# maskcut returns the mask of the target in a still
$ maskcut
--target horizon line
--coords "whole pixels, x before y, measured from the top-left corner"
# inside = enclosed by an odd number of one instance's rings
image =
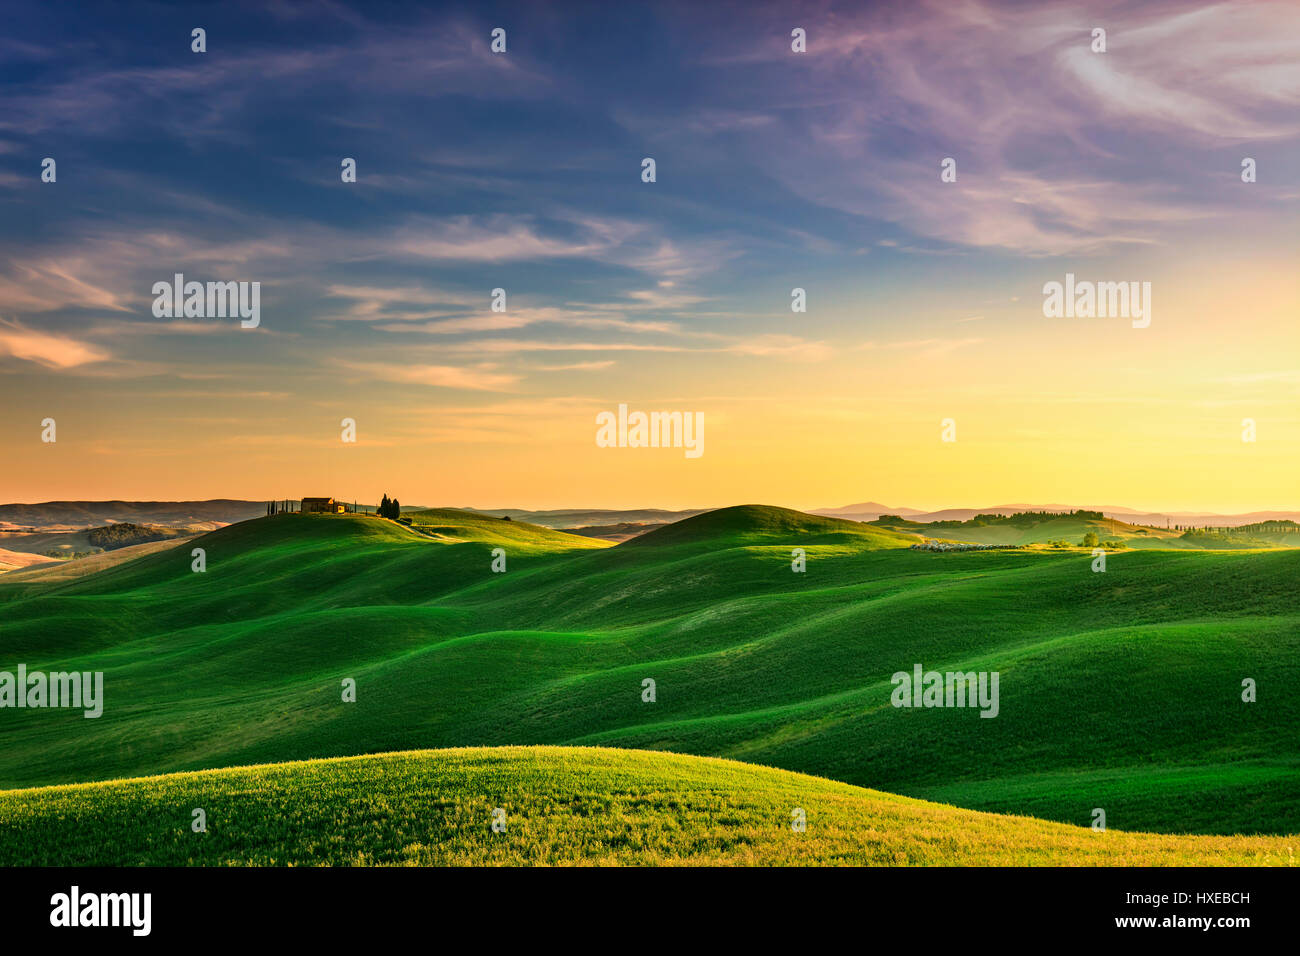
[[[1258,507],[1240,511],[1143,508],[1126,505],[1084,505],[1078,504],[1021,502],[979,506],[950,505],[934,508],[926,508],[903,505],[880,506],[880,514],[908,511],[923,515],[949,511],[989,512],[1010,508],[1050,511],[1058,510],[1125,511],[1138,515],[1189,516],[1213,516],[1230,517],[1269,512],[1300,513],[1300,507]],[[536,513],[573,511],[598,512],[659,511],[674,513],[690,511],[705,512],[752,505],[781,508],[812,514],[849,508],[853,504],[812,507],[796,507],[754,500],[721,505],[674,507],[657,505],[609,506],[574,505],[542,507],[527,507],[516,505],[485,507],[466,505],[402,505],[406,510],[444,509],[474,512],[511,511]],[[114,502],[133,504],[158,503],[201,503],[224,501],[253,503],[277,501],[301,501],[304,496],[252,497],[162,498],[154,497],[130,498],[62,498],[33,501],[0,501],[0,507],[69,504],[106,504]],[[377,504],[358,497],[352,498],[332,496],[341,501],[352,500],[366,505]],[[881,504],[877,502],[861,502],[865,504]]]

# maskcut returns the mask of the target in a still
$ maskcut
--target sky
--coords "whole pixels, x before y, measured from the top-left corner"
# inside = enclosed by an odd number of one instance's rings
[[[0,23],[0,501],[335,497],[468,507],[711,507],[754,502],[813,509],[869,500],[922,510],[1039,501],[1220,512],[1300,508],[1300,9],[1286,3],[926,3],[402,5],[333,3],[10,5]],[[181,272],[187,281],[260,282],[259,326],[224,317],[156,317],[153,287]],[[703,416],[703,450],[598,446],[596,415],[620,407]],[[1045,315],[1045,283],[1150,282],[1149,319]],[[343,159],[356,160],[356,182],[343,182]],[[193,52],[192,29],[205,30],[206,52]]]

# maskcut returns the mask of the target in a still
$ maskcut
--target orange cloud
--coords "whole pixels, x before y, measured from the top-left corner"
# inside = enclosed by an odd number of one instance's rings
[[[15,323],[6,323],[0,320],[0,354],[5,354],[54,369],[65,369],[110,359],[110,354],[88,344],[65,338],[27,329]]]

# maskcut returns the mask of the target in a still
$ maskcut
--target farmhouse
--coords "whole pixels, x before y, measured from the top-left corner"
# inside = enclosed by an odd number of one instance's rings
[[[343,502],[337,502],[331,497],[309,497],[301,499],[300,512],[305,513],[320,513],[343,514],[349,509]]]

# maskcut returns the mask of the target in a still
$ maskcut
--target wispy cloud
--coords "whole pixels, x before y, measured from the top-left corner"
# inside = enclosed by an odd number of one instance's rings
[[[0,354],[35,363],[51,369],[66,369],[108,360],[112,357],[108,352],[90,344],[25,328],[18,323],[0,320]]]
[[[911,351],[930,357],[944,355],[956,350],[980,344],[985,340],[977,337],[953,338],[934,338],[893,341],[883,343],[871,341],[860,344],[857,348],[861,350],[892,350]]]
[[[490,391],[505,391],[519,381],[519,377],[513,374],[497,372],[487,368],[481,368],[413,363],[370,362],[340,360],[336,363],[344,370],[364,377],[405,384],[433,386],[445,388]]]
[[[770,92],[775,123],[750,129],[750,156],[790,189],[826,207],[898,223],[916,235],[972,246],[1001,248],[1037,255],[1103,251],[1166,240],[1180,224],[1225,212],[1229,200],[1185,181],[1194,173],[1178,162],[1179,151],[1300,135],[1300,7],[1270,3],[1113,5],[1093,12],[1063,1],[1024,6],[948,0],[911,5],[805,13],[810,52],[791,56],[780,16],[761,8],[755,12],[748,49],[711,58],[728,84],[760,76]],[[1145,172],[1114,162],[1116,124],[1158,141]],[[958,182],[940,184],[939,159],[957,159]],[[1108,53],[1091,52],[1091,29],[1107,28]],[[646,133],[665,117],[642,115],[627,121]],[[1098,177],[1099,159],[1112,160],[1113,176]],[[710,115],[704,105],[693,116]]]

